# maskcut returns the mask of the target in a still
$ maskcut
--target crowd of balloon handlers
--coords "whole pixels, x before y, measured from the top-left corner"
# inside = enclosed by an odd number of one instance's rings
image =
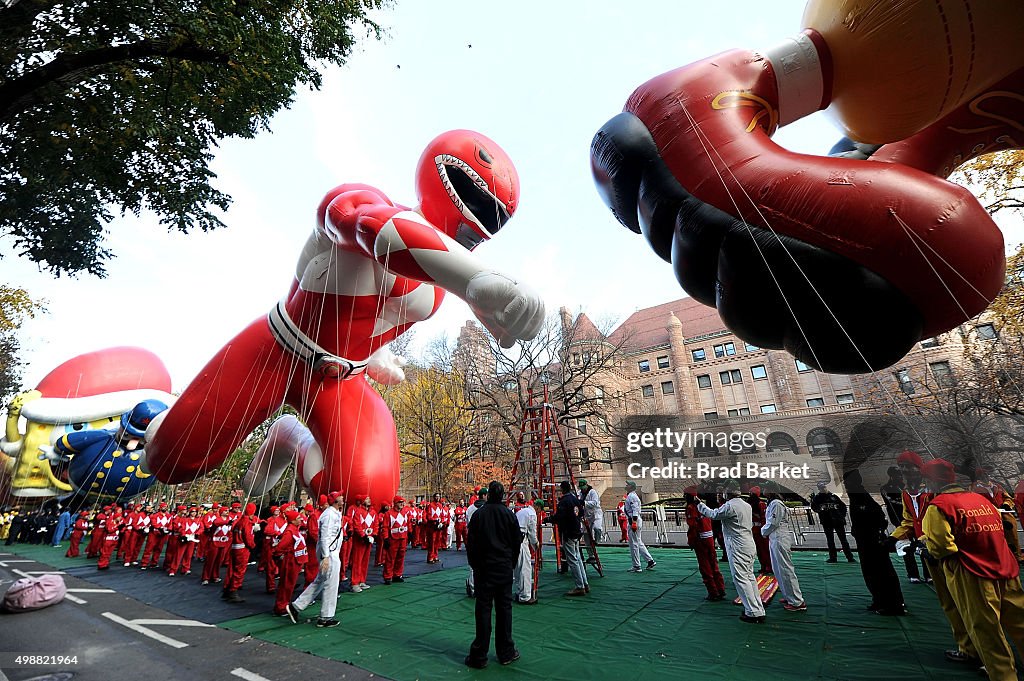
[[[407,504],[401,496],[376,509],[369,497],[353,499],[346,511],[344,493],[335,491],[301,507],[294,502],[270,507],[261,519],[253,502],[171,506],[166,502],[112,504],[75,513],[48,511],[21,514],[15,508],[0,515],[0,538],[15,542],[70,544],[65,556],[96,558],[98,570],[108,570],[112,563],[179,576],[201,573],[201,585],[222,584],[221,597],[228,602],[245,602],[240,595],[248,566],[255,562],[266,592],[275,594],[274,614],[297,620],[298,612],[323,592],[319,627],[338,626],[334,616],[339,581],[349,580],[354,594],[370,587],[365,581],[371,564],[381,568],[384,585],[404,582],[406,549],[425,549],[427,564],[439,563],[439,551],[476,545],[490,567],[502,552],[513,579],[513,602],[535,604],[540,526],[548,521],[560,535],[559,572],[570,574],[576,585],[566,596],[584,596],[591,593],[584,563],[597,563],[596,543],[616,540],[605,531],[600,495],[581,478],[578,491],[566,480],[554,508],[519,492],[504,500],[500,483],[478,489],[455,505],[435,493],[433,500]],[[994,679],[1016,677],[1013,655],[1003,631],[1019,646],[1024,624],[1024,595],[1019,580],[1020,547],[1014,509],[1024,506],[1024,479],[1010,495],[981,468],[974,472],[972,485],[960,485],[954,465],[942,459],[925,460],[910,450],[899,455],[878,495],[867,492],[856,468],[843,475],[849,504],[821,483],[810,504],[825,531],[830,563],[836,563],[841,549],[849,563],[857,563],[845,533],[848,516],[870,602],[867,609],[881,615],[907,615],[901,586],[889,554],[902,555],[910,584],[932,584],[958,647],[944,653],[949,662],[973,664]],[[792,558],[792,511],[775,481],[753,486],[731,481],[710,492],[693,486],[685,490],[687,543],[693,549],[709,601],[721,601],[726,595],[715,543],[719,542],[747,622],[765,622],[764,590],[753,570],[756,558],[760,575],[774,575],[785,611],[807,611]],[[628,479],[615,515],[620,531],[619,543],[629,543],[633,573],[654,569],[657,564],[642,540],[642,505],[634,482]],[[477,539],[472,539],[471,516],[487,502],[499,503],[513,528],[505,547],[494,527],[476,522]],[[472,554],[467,594],[474,595]],[[294,593],[301,577],[307,586],[297,599]]]

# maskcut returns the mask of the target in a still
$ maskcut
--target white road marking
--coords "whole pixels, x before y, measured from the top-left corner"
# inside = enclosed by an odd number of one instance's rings
[[[61,571],[24,571],[17,569],[12,568],[11,571],[24,577],[28,577],[34,575],[58,574],[63,575],[67,573]]]
[[[246,680],[247,681],[269,681],[267,678],[240,667],[229,672],[233,675]]]
[[[161,642],[171,647],[180,649],[188,646],[188,644],[166,636],[136,623],[138,621],[126,620],[111,612],[103,612],[103,616],[130,629]],[[179,623],[175,620],[164,620],[165,623]]]
[[[32,563],[36,561],[30,560],[22,560],[8,560],[0,561],[0,567],[4,567],[4,568],[8,567],[8,564],[15,563]]]
[[[71,594],[66,594],[65,597],[66,599],[78,604],[85,604],[88,602],[85,600],[77,597]]]
[[[116,591],[112,589],[90,588],[70,588],[66,591],[76,593],[116,593]]]
[[[146,626],[159,625],[185,626],[198,627],[214,627],[215,625],[192,620],[164,619],[136,619],[131,621],[137,624]]]

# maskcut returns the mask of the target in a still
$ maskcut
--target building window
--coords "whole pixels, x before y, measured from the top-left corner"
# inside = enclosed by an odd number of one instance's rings
[[[638,361],[639,372],[644,373],[650,371],[650,364],[648,359]]]
[[[658,356],[657,359],[657,367],[660,369],[665,369],[669,368],[669,360],[668,356]]]
[[[595,395],[595,402],[599,405],[604,404],[604,392],[602,387],[596,387],[594,391]]]
[[[711,388],[711,380],[710,375],[699,375],[695,378],[697,378],[698,388],[704,389]]]
[[[654,390],[653,385],[643,385],[642,388],[642,397],[649,398],[654,396]]]
[[[811,398],[806,400],[807,407],[817,407],[824,406],[824,399],[819,397],[820,398]]]
[[[738,416],[738,410],[736,409],[728,409],[727,412],[727,416],[732,417]]]
[[[949,387],[953,385],[953,377],[949,361],[930,362],[929,366],[938,385],[942,387]]]
[[[596,416],[598,431],[604,433],[608,433],[609,429],[607,419],[603,416]]]
[[[583,435],[587,434],[587,424],[585,418],[578,418],[576,423],[576,427],[579,434]]]
[[[582,466],[583,470],[590,470],[591,466],[591,463],[589,455],[589,447],[580,447],[580,459]]]
[[[922,348],[929,348],[936,347],[940,345],[940,340],[936,337],[926,339],[922,340],[920,344]]]
[[[503,382],[503,386],[505,390],[514,390],[518,388],[518,382],[514,380],[510,379]]]
[[[723,385],[742,383],[742,371],[738,370],[732,370],[720,372],[720,380]]]
[[[708,421],[712,420],[716,420],[720,417],[717,411],[712,411],[710,412],[705,412],[703,416],[704,416],[704,420]]]
[[[547,385],[551,383],[552,377],[550,373],[546,371],[542,371],[539,377],[539,382],[543,385]]]
[[[812,369],[811,367],[800,360],[795,358],[795,364],[798,371],[801,372],[811,371]]]
[[[674,386],[672,381],[667,381],[661,383],[662,394],[667,395],[674,394]]]
[[[765,365],[755,365],[750,368],[752,377],[754,380],[767,379],[767,374]]]
[[[989,323],[977,325],[975,328],[980,339],[987,340],[995,339],[999,336],[993,324]]]
[[[580,353],[574,351],[573,356],[573,360],[574,364],[579,365],[580,363]]]
[[[699,348],[691,351],[692,358],[694,362],[698,362],[705,361],[706,355],[704,348]]]
[[[762,414],[775,413],[777,412],[776,406],[777,405],[773,404],[760,405],[760,411]]]
[[[783,432],[773,432],[768,435],[766,443],[766,451],[789,451],[793,453],[797,453],[797,444],[794,438],[788,434]]]
[[[719,358],[727,356],[734,356],[736,353],[734,343],[730,342],[714,346],[715,357]]]
[[[854,402],[854,395],[851,393],[846,393],[842,394],[837,394],[836,399],[838,404],[848,404]]]
[[[814,428],[807,434],[807,445],[810,452],[813,456],[819,456],[834,455],[839,453],[841,444],[839,438],[833,430],[826,428]]]
[[[738,409],[729,409],[727,412],[730,417],[736,416],[743,416],[750,415],[749,408],[740,408]]]
[[[602,454],[602,463],[604,464],[609,468],[611,468],[612,460],[612,452],[611,447],[606,446],[601,448]]]
[[[894,373],[894,374],[901,390],[908,395],[913,394],[915,390],[912,380],[907,369],[901,369]]]
[[[738,410],[740,416],[745,416],[750,415],[750,411],[749,408],[741,408]]]
[[[749,343],[745,343],[745,351],[748,352],[754,352],[759,350],[761,349],[757,346],[753,345]]]

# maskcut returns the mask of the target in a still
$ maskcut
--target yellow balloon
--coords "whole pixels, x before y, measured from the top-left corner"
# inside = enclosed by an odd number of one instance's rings
[[[805,9],[803,25],[820,33],[828,44],[833,68],[832,107],[848,136],[857,141],[880,144],[907,138],[971,99],[973,95],[1024,66],[1024,0],[984,0],[976,3],[959,0],[810,0]]]

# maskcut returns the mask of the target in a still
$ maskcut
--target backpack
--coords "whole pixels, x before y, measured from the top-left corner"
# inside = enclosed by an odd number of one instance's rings
[[[3,598],[3,609],[12,612],[21,612],[40,609],[59,602],[64,599],[67,589],[64,580],[60,575],[48,574],[35,577],[26,577],[18,580],[8,589]]]

